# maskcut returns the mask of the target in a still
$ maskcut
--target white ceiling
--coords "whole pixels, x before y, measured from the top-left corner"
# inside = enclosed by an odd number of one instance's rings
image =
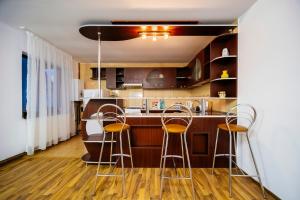
[[[196,20],[202,23],[231,23],[250,7],[256,0],[0,0],[0,21],[17,28],[24,26],[31,31],[50,42],[59,48],[69,53],[80,61],[85,62],[94,62],[97,57],[97,42],[85,38],[79,33],[78,28],[82,25],[89,23],[108,23],[112,20],[166,20]],[[102,57],[104,62],[186,62],[200,49],[210,41],[210,37],[179,37],[172,37],[168,40],[159,40],[155,42],[148,40],[135,39],[126,41],[114,42],[103,42]]]

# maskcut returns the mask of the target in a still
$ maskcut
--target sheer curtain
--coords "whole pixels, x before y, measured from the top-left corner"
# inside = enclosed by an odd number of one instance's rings
[[[60,141],[66,140],[75,133],[75,121],[74,110],[71,98],[72,86],[72,68],[73,60],[71,56],[53,46],[30,32],[26,32],[27,40],[28,69],[27,80],[27,143],[26,150],[29,155],[33,154],[35,149],[39,149],[44,150],[48,146],[56,144]]]

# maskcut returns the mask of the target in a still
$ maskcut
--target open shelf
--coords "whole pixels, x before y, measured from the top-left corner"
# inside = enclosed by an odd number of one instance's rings
[[[218,97],[218,91],[226,91],[226,97],[237,97],[237,57],[238,59],[237,52],[237,33],[226,33],[219,36],[212,41],[210,45],[210,80],[211,97]],[[228,72],[230,78],[220,78],[224,70]],[[222,56],[222,52],[224,48],[227,48],[229,52],[229,56]]]
[[[235,77],[231,77],[227,78],[217,78],[210,81],[210,82],[223,81],[237,80],[237,78]]]
[[[225,60],[236,59],[237,57],[237,55],[230,55],[228,56],[221,56],[217,57],[210,61],[211,63],[216,62],[227,61]]]

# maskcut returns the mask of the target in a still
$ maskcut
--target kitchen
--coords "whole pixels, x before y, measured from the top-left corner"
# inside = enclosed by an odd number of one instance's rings
[[[297,57],[299,38],[298,13],[299,3],[293,0],[284,1],[256,0],[220,2],[216,1],[158,2],[122,0],[117,4],[107,0],[85,2],[80,0],[71,4],[64,0],[44,2],[33,0],[25,2],[2,0],[0,4],[0,83],[1,94],[5,94],[1,100],[0,191],[0,199],[205,199],[299,199],[297,179],[299,175],[297,153],[300,146],[296,127],[298,110],[298,78]]]

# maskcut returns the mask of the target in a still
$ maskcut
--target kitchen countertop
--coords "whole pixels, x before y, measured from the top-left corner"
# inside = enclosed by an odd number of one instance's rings
[[[226,117],[226,113],[222,112],[208,112],[204,115],[203,115],[200,113],[192,113],[194,119],[195,118],[222,118]],[[126,117],[129,118],[159,118],[161,117],[161,113],[135,113],[133,114],[126,114]],[[180,113],[174,112],[176,113],[165,113],[165,116],[170,117],[174,117],[174,118],[178,117],[182,117],[187,115],[184,113]],[[82,119],[82,121],[95,120],[97,120],[96,116],[91,118],[86,119]],[[105,121],[107,121],[106,119]]]
[[[209,112],[204,115],[200,113],[192,113],[192,116],[195,118],[201,118],[218,117],[226,117],[226,113],[220,112]],[[161,117],[161,115],[162,113],[143,113],[139,114],[127,114],[126,117],[129,118],[140,117],[145,118],[150,117],[148,118],[157,117]],[[187,114],[185,113],[165,113],[165,116],[170,117],[178,117],[187,116]]]

